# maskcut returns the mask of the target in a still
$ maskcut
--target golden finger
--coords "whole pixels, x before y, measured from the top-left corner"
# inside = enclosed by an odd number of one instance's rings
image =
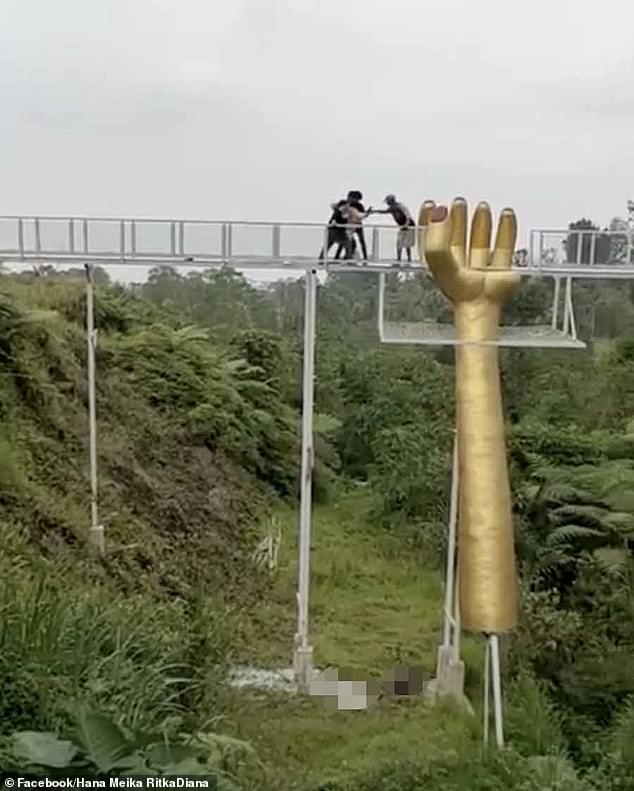
[[[467,204],[465,198],[457,197],[452,204],[450,214],[450,219],[452,228],[451,233],[450,248],[454,256],[462,267],[466,266],[466,249],[467,227]]]
[[[490,266],[497,269],[509,269],[511,265],[517,237],[517,222],[515,212],[510,208],[505,208],[502,212],[499,222],[496,237],[495,246],[491,258]]]
[[[430,215],[432,211],[435,207],[435,202],[431,200],[426,200],[422,205],[419,213],[419,217],[418,226],[425,226],[429,224]]]
[[[478,204],[474,213],[471,226],[469,265],[470,268],[478,269],[487,268],[489,261],[489,253],[492,223],[490,207],[485,201]]]
[[[432,269],[434,264],[443,265],[446,258],[451,257],[449,252],[451,233],[451,220],[447,207],[442,205],[429,207],[425,215],[426,223],[424,227],[424,255]],[[426,210],[422,208],[421,215]]]
[[[431,213],[435,207],[435,202],[432,200],[425,200],[421,206],[418,219],[418,247],[420,263],[424,266],[426,266],[427,262],[425,258],[425,241],[426,227],[429,222]]]
[[[452,234],[452,226],[451,217],[446,206],[436,206],[430,212],[428,225],[424,230],[425,234],[423,255],[429,267],[436,282],[445,295],[451,299],[459,298],[464,289],[463,277],[465,272],[451,250],[450,245]]]

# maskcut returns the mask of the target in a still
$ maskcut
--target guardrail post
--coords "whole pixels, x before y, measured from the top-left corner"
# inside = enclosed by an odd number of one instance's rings
[[[275,260],[281,258],[281,229],[279,224],[275,224],[272,228],[272,255]]]
[[[121,261],[125,261],[125,223],[122,219],[120,222],[119,237],[120,235],[120,257]]]
[[[170,255],[174,258],[176,255],[176,226],[174,222],[170,222]]]
[[[24,233],[23,220],[21,217],[18,221],[18,245],[20,260],[24,260]]]
[[[371,257],[373,261],[380,261],[379,228],[373,226],[372,230],[371,243]]]
[[[227,259],[231,259],[233,252],[233,223],[227,223]]]
[[[221,227],[221,258],[223,263],[227,263],[227,224],[223,223]]]

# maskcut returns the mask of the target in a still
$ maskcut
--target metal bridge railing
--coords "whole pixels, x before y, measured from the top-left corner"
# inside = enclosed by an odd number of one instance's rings
[[[530,234],[530,244],[528,256],[528,264],[531,268],[578,267],[634,267],[634,233],[632,228],[625,227],[620,230],[560,230],[540,229],[532,230]]]
[[[327,237],[327,226],[316,223],[265,223],[261,222],[128,219],[70,217],[24,217],[2,216],[0,220],[0,258],[19,261],[44,260],[59,261],[94,259],[117,261],[181,262],[191,258],[202,261],[223,262],[262,260],[272,263],[293,260],[317,259]],[[366,224],[364,230],[369,262],[389,262],[395,259],[398,227]]]
[[[289,265],[304,266],[316,262],[327,238],[327,226],[320,223],[270,223],[214,220],[150,219],[29,216],[0,216],[0,260],[23,262],[91,262],[139,264],[143,265],[178,264],[194,261],[199,265],[228,263],[237,267]],[[515,267],[528,273],[559,275],[625,277],[634,271],[634,248],[632,227],[614,231],[537,229],[531,231],[528,251],[516,253]],[[369,264],[390,266],[395,263],[398,226],[380,225],[369,222],[363,225]]]

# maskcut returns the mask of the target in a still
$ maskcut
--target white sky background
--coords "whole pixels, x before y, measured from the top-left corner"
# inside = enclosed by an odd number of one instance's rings
[[[613,215],[625,215],[625,201],[634,195],[634,3],[623,0],[400,0],[394,3],[345,0],[4,0],[0,5],[0,213],[183,217],[215,219],[326,221],[329,203],[351,188],[362,189],[367,203],[378,205],[387,192],[394,192],[415,211],[425,197],[446,201],[461,193],[471,202],[488,199],[496,211],[508,203],[517,209],[523,241],[530,227],[561,227],[584,215],[606,225]]]

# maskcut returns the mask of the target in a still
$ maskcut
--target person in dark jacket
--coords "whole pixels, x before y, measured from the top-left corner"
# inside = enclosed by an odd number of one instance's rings
[[[338,245],[335,255],[335,259],[339,259],[343,253],[348,251],[349,243],[348,233],[345,226],[347,223],[347,211],[348,201],[343,199],[331,204],[332,213],[328,223],[326,249],[322,248],[319,256],[319,260],[323,260],[334,244]]]

